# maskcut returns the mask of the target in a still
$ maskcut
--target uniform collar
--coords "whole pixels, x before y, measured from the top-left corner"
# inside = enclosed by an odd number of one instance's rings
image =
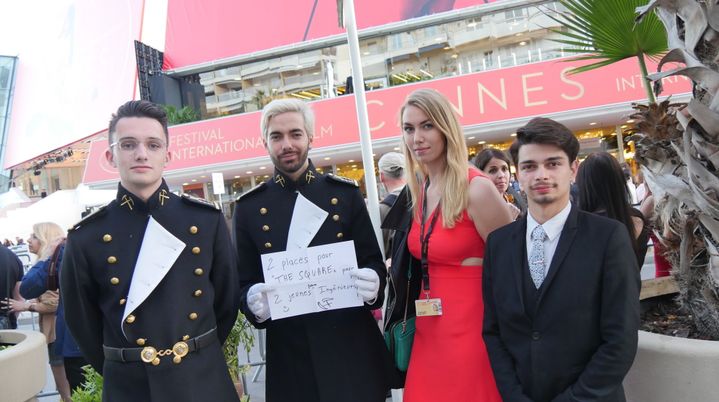
[[[118,184],[118,190],[116,198],[116,201],[121,208],[122,209],[134,212],[149,212],[153,210],[161,208],[167,205],[170,198],[170,191],[164,179],[163,179],[160,187],[148,198],[147,202],[142,201],[140,198],[126,189],[120,184]]]
[[[292,180],[284,173],[275,168],[273,176],[270,180],[273,185],[276,185],[284,189],[293,190],[314,184],[318,181],[321,175],[315,168],[311,160],[308,160],[308,167],[299,177],[296,182]]]

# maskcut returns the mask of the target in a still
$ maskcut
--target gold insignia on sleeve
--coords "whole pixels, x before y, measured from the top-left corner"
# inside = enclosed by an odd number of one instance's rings
[[[279,184],[280,185],[284,188],[285,186],[285,179],[281,174],[277,174],[275,177],[275,183]]]
[[[133,210],[134,204],[134,200],[130,197],[127,195],[123,195],[121,204],[119,205],[123,206],[127,206],[130,210]]]
[[[164,201],[170,198],[167,191],[164,189],[162,189],[159,194],[159,201],[161,206],[164,206]]]

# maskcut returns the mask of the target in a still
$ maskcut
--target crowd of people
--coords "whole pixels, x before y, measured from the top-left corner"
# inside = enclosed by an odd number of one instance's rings
[[[550,119],[536,117],[520,128],[508,153],[486,148],[470,160],[460,122],[447,98],[435,90],[420,89],[410,94],[400,109],[401,151],[384,154],[378,162],[379,180],[386,193],[380,203],[383,239],[377,239],[357,181],[317,171],[308,156],[314,137],[314,116],[308,104],[298,100],[273,100],[262,110],[261,137],[275,169],[271,178],[240,196],[235,203],[230,232],[221,212],[210,202],[170,192],[162,173],[170,160],[167,116],[161,107],[146,101],[128,101],[113,114],[109,126],[107,161],[121,173],[116,199],[65,232],[52,222],[36,223],[28,245],[39,261],[23,276],[22,265],[3,247],[3,316],[13,328],[16,312],[38,311],[57,388],[63,400],[83,381],[81,367],[87,363],[104,376],[103,401],[238,401],[221,350],[240,310],[254,327],[267,330],[267,401],[384,402],[390,388],[404,388],[404,401],[624,401],[622,382],[635,356],[639,318],[639,270],[646,255],[650,224],[633,204],[622,167],[609,153],[595,153],[578,163],[579,142],[568,128]],[[266,279],[262,261],[268,254],[346,241],[353,241],[357,264],[350,277],[362,305],[274,319],[270,309],[276,287]],[[408,367],[399,369],[374,318],[384,318],[385,328],[412,316],[415,330]]]

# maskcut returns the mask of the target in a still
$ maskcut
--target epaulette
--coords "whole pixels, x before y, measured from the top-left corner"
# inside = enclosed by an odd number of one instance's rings
[[[331,173],[330,173],[326,175],[327,179],[330,180],[345,184],[350,185],[354,187],[359,187],[359,185],[357,181],[346,177],[335,175]]]
[[[241,194],[236,200],[236,202],[252,194],[254,194],[258,193],[262,191],[266,188],[266,182],[262,182],[251,189]]]
[[[204,199],[197,197],[187,193],[183,193],[181,196],[182,200],[189,204],[193,205],[197,205],[215,210],[219,210],[219,207],[213,203]]]
[[[90,214],[85,217],[71,227],[68,232],[76,231],[77,230],[89,222],[97,218],[105,215],[106,209],[109,204],[106,204]]]

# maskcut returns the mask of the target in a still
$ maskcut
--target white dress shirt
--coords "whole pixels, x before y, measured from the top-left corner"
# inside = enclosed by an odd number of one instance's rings
[[[567,205],[557,214],[545,222],[542,226],[548,238],[544,242],[544,278],[546,276],[557,247],[561,233],[565,224],[571,209],[571,202],[567,202]],[[527,257],[531,254],[532,243],[531,234],[535,227],[540,225],[532,216],[528,210],[527,217],[527,226],[526,237]]]

